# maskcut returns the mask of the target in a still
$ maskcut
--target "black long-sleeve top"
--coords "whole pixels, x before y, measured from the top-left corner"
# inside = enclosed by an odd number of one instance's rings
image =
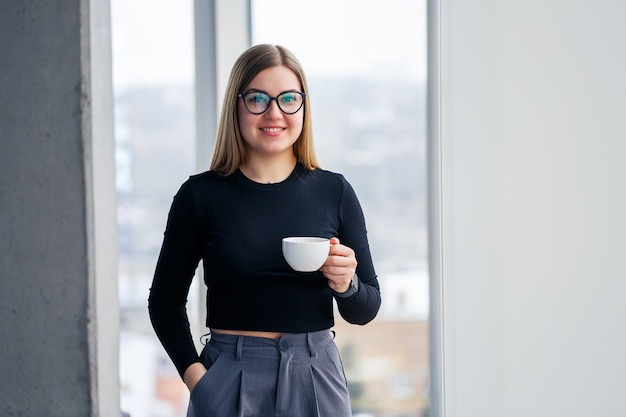
[[[199,261],[203,260],[204,278],[207,288],[207,326],[222,329],[272,331],[290,333],[310,332],[330,328],[334,325],[333,310],[333,292],[321,272],[294,272],[282,257],[282,238],[292,236],[338,237],[341,243],[355,250],[360,284],[357,293],[347,298],[335,297],[339,312],[347,322],[364,325],[376,316],[381,302],[379,286],[370,253],[363,213],[353,189],[342,175],[319,169],[308,170],[299,164],[284,182],[273,184],[261,184],[251,181],[239,171],[230,176],[221,176],[211,171],[193,176],[183,183],[173,200],[149,297],[149,312],[154,330],[181,376],[189,365],[200,360],[192,339],[186,309],[187,294]]]

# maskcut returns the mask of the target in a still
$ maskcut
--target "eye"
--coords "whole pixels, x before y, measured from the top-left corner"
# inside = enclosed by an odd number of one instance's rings
[[[291,104],[297,102],[299,99],[299,95],[295,93],[289,92],[288,93],[284,93],[279,96],[281,103],[287,104]]]
[[[260,104],[264,104],[268,102],[269,101],[269,97],[267,94],[259,92],[251,92],[246,95],[246,101],[251,104],[257,105]]]

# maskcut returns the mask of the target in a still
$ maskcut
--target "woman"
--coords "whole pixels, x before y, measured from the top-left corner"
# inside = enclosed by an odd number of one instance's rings
[[[234,64],[227,87],[210,171],[190,177],[181,187],[173,200],[149,298],[149,312],[155,331],[191,393],[188,415],[197,417],[234,416],[342,417],[351,415],[347,386],[338,352],[331,335],[334,298],[342,318],[351,323],[364,324],[374,319],[380,305],[379,286],[371,258],[362,211],[353,189],[341,175],[322,170],[315,156],[306,78],[297,59],[283,46],[257,45],[244,52]],[[282,238],[289,236],[314,236],[330,238],[329,256],[318,272],[306,273],[293,271],[282,257]],[[207,289],[207,323],[211,336],[199,357],[194,347],[185,308],[187,294],[196,268],[202,258]]]

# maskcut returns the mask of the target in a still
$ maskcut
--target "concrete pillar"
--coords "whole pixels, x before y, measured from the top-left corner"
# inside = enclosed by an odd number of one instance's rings
[[[114,165],[109,8],[108,0],[0,0],[0,374],[0,416],[54,417],[119,416],[117,268]]]

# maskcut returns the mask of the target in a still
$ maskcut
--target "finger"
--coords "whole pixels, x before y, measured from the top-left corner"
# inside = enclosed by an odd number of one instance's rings
[[[343,257],[351,257],[354,255],[354,251],[350,248],[344,245],[340,244],[335,244],[337,245],[332,245],[330,248],[329,255],[333,255]]]
[[[328,279],[329,283],[333,282],[332,283],[340,285],[350,284],[349,283],[352,279],[353,273],[346,274],[347,271],[333,271],[331,272],[324,272],[324,276]]]
[[[323,266],[320,270],[326,275],[338,276],[347,277],[352,277],[352,276],[356,270],[357,263],[354,258],[335,256],[331,256]]]
[[[330,240],[330,245],[336,245],[340,243],[339,239],[336,237],[332,237]]]
[[[338,254],[334,254],[329,256],[323,265],[331,268],[343,268],[350,267],[356,265],[356,261],[353,257],[340,255]]]

